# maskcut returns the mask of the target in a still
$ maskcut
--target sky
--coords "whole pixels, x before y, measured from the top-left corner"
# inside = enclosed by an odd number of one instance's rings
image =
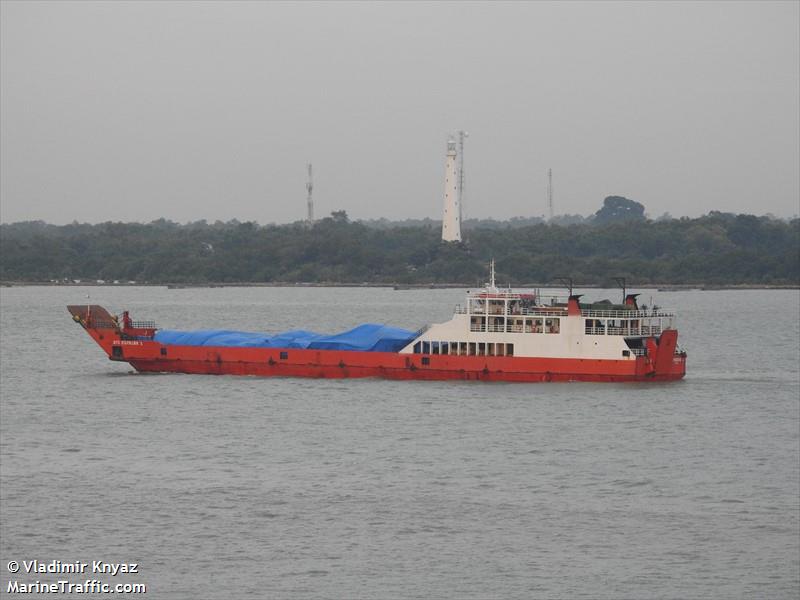
[[[555,213],[590,215],[608,195],[621,195],[645,204],[648,215],[698,216],[712,210],[790,216],[800,213],[800,2],[525,2],[289,3],[267,2],[4,2],[0,3],[0,221],[44,220],[50,223],[173,220],[292,222],[306,216],[306,163],[313,163],[315,212],[320,217],[344,209],[352,219],[441,218],[447,134],[466,129],[464,206],[467,217],[504,219],[547,214],[547,169],[552,168]]]

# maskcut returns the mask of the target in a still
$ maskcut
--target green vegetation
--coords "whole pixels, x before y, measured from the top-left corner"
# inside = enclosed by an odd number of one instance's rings
[[[605,198],[603,207],[594,215],[594,220],[595,224],[608,224],[616,222],[635,221],[641,221],[645,220],[645,207],[641,204],[635,201],[619,196],[610,196]]]
[[[700,218],[646,220],[636,207],[614,199],[609,211],[624,212],[626,217],[603,225],[600,220],[568,225],[530,224],[493,222],[466,230],[463,244],[442,244],[437,221],[416,225],[351,222],[342,210],[308,227],[302,223],[260,226],[252,222],[207,223],[203,221],[182,225],[162,220],[147,224],[131,223],[74,224],[62,226],[33,222],[0,225],[0,280],[9,281],[89,280],[190,283],[222,282],[459,283],[473,285],[486,279],[488,260],[496,258],[499,282],[516,285],[551,282],[557,276],[572,276],[577,284],[611,284],[613,276],[625,276],[638,286],[650,283],[723,285],[742,284],[797,285],[800,280],[800,219],[784,221],[771,218],[713,212]]]

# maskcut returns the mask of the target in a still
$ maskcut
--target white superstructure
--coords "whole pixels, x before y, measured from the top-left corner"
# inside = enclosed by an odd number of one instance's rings
[[[461,242],[461,221],[459,195],[459,185],[456,162],[456,141],[449,139],[447,145],[447,151],[445,185],[444,203],[442,225],[442,240],[448,242]]]
[[[629,295],[624,306],[607,303],[580,304],[578,295],[563,300],[552,296],[546,303],[538,293],[518,293],[511,290],[497,290],[492,283],[481,290],[468,293],[466,306],[456,306],[455,313],[450,321],[429,326],[411,343],[403,349],[401,353],[442,354],[469,356],[514,356],[518,357],[633,360],[646,352],[645,340],[674,327],[674,314],[657,309],[640,309],[636,304],[634,295]]]

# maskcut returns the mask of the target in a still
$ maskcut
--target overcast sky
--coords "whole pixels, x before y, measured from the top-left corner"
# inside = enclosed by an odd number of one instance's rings
[[[410,3],[1,2],[0,217],[3,222],[40,219],[50,222],[148,221],[162,217],[178,221],[230,219],[283,222],[304,218],[306,162],[314,163],[316,214],[344,208],[352,218],[441,218],[447,133],[466,129],[466,216],[503,218],[546,214],[547,168],[553,168],[555,213],[594,213],[607,195],[623,195],[643,203],[650,215],[696,216],[714,210],[788,216],[800,213],[800,2],[516,3]]]

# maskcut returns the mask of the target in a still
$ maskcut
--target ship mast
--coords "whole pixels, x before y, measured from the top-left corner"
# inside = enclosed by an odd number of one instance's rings
[[[498,289],[496,287],[495,261],[492,257],[490,264],[490,282],[486,286],[488,290],[494,293],[498,293]]]

